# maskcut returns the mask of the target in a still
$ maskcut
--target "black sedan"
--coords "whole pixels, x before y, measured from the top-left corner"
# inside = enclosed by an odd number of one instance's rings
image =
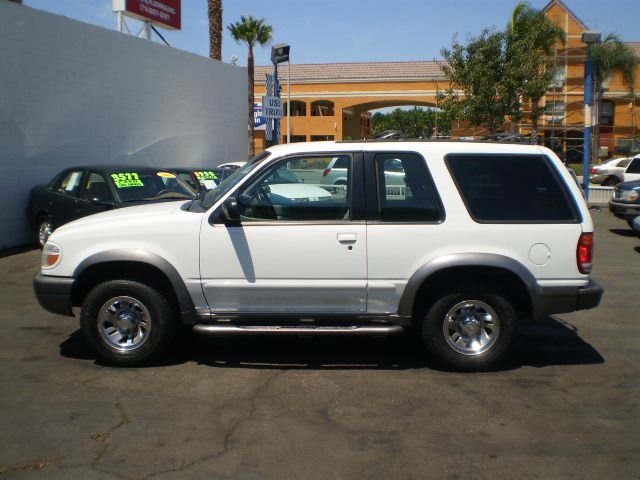
[[[36,186],[31,192],[28,213],[35,230],[37,240],[42,247],[45,243],[52,231],[64,224],[82,217],[114,208],[119,208],[151,202],[192,199],[197,193],[174,174],[165,169],[125,165],[104,165],[102,166],[83,166],[66,169],[55,177],[49,184]]]
[[[621,183],[616,185],[612,198],[609,203],[609,210],[617,217],[626,220],[629,226],[633,228],[634,219],[640,216],[640,180]]]
[[[171,168],[170,171],[174,173],[194,190],[199,193],[208,191],[216,187],[218,183],[229,176],[233,173],[233,169],[217,168],[206,169],[201,167],[199,168],[178,167],[180,168]]]

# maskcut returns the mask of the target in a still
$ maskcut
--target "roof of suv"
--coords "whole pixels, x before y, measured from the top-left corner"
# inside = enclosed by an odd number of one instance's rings
[[[544,151],[551,152],[548,148],[537,145],[483,141],[475,141],[411,140],[406,139],[390,141],[386,140],[377,141],[373,140],[344,142],[338,141],[308,142],[276,145],[266,149],[278,156],[290,153],[303,153],[336,152],[360,150],[365,151],[415,151],[452,152],[465,153],[469,152],[478,153],[506,153],[539,154]]]

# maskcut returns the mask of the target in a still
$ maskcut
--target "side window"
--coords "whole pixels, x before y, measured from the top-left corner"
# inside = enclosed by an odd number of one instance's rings
[[[260,175],[238,194],[237,199],[243,221],[340,221],[349,220],[351,211],[351,181],[352,159],[350,155],[324,156],[311,156],[288,158],[277,162]],[[327,179],[327,175],[322,175],[330,168],[330,164],[339,161],[343,166],[341,182],[337,184]]]
[[[540,155],[481,155],[456,154],[447,156],[446,161],[470,214],[476,221],[489,223],[512,222],[550,223],[557,222],[575,223],[579,220],[572,199],[547,158]]]
[[[417,154],[404,154],[386,153],[376,155],[375,160],[379,203],[378,207],[379,219],[385,222],[438,222],[445,218],[433,183],[428,172],[424,159]]]
[[[82,198],[88,201],[108,202],[113,201],[113,198],[105,178],[103,175],[94,172],[90,172],[86,180],[82,196]]]
[[[74,196],[78,196],[80,192],[81,180],[82,180],[83,172],[82,170],[74,170],[68,172],[61,177],[59,181],[52,186],[52,190],[66,195]]]

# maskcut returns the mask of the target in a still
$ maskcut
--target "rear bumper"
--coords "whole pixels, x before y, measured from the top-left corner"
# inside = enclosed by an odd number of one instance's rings
[[[46,310],[52,313],[69,316],[73,316],[71,308],[71,294],[75,278],[48,276],[38,273],[34,276],[33,283],[33,287],[35,295],[40,305]]]
[[[617,217],[623,219],[628,220],[632,220],[640,215],[640,204],[636,204],[616,202],[612,200],[609,203],[609,209],[612,214]]]
[[[565,313],[594,308],[600,304],[604,292],[604,288],[591,279],[588,284],[582,287],[541,287],[541,293],[538,304],[535,309],[535,316],[538,318],[553,314]]]

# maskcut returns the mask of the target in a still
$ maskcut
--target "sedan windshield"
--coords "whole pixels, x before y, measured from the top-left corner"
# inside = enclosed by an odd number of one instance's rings
[[[118,197],[121,202],[131,202],[172,199],[190,199],[197,195],[186,183],[178,178],[175,174],[163,171],[150,171],[137,171],[117,172],[109,175]]]
[[[247,162],[242,168],[236,170],[234,173],[219,183],[217,187],[207,193],[200,202],[203,209],[207,210],[212,206],[225,194],[229,191],[252,171],[260,165],[260,163],[270,155],[270,152],[266,151]]]

